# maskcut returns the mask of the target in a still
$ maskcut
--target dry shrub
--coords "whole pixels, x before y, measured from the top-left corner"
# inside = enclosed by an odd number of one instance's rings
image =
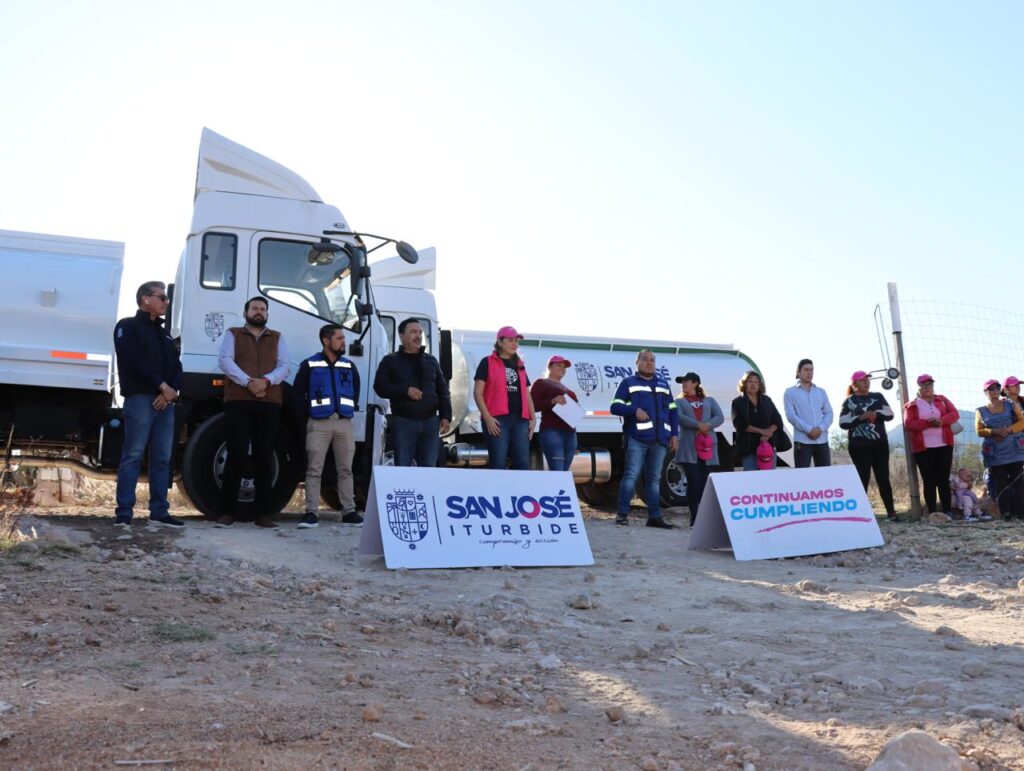
[[[20,522],[26,511],[31,499],[31,489],[16,487],[12,484],[6,484],[0,491],[0,549],[8,547],[20,541]]]

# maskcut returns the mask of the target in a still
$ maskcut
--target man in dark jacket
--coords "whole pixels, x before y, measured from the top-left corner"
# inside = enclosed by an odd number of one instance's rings
[[[178,528],[183,527],[183,522],[170,516],[167,495],[171,481],[171,460],[174,432],[174,408],[182,378],[182,368],[177,350],[166,331],[161,317],[166,313],[168,305],[165,283],[152,281],[141,284],[136,294],[138,310],[134,316],[121,319],[114,328],[114,340],[120,389],[123,399],[124,441],[117,475],[115,525],[126,527],[131,526],[142,457],[149,448],[149,520],[152,524]]]
[[[426,353],[422,345],[423,329],[416,319],[408,318],[399,323],[400,350],[385,357],[381,362],[375,375],[374,390],[379,396],[390,400],[391,412],[389,418],[396,466],[412,466],[414,460],[418,467],[432,467],[437,465],[441,434],[448,432],[452,415],[452,408],[448,385],[436,358]]]

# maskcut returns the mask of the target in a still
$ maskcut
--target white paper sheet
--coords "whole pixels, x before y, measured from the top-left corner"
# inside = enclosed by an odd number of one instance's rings
[[[554,404],[552,407],[553,412],[572,428],[575,428],[585,415],[585,411],[581,405],[577,402],[566,396],[566,404]]]

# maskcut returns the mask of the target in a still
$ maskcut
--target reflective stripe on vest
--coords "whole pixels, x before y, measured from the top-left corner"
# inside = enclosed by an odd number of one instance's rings
[[[666,395],[671,396],[671,393],[669,389],[659,386],[654,389],[657,393],[662,393]]]
[[[651,388],[647,386],[629,386],[629,393],[642,392],[640,391],[646,392],[650,392]]]
[[[652,421],[641,423],[636,423],[636,430],[641,431],[653,429],[654,425]]]

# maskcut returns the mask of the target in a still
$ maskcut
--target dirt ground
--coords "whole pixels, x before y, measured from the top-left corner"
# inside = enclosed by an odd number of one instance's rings
[[[153,760],[175,768],[784,769],[856,769],[868,766],[889,738],[909,728],[923,728],[982,769],[1024,768],[1024,624],[1024,524],[883,524],[883,548],[793,560],[737,562],[727,553],[688,552],[689,529],[653,530],[614,525],[608,512],[587,510],[587,526],[597,564],[587,568],[388,571],[382,559],[356,556],[360,529],[326,522],[319,530],[298,531],[294,515],[275,533],[244,525],[219,531],[187,510],[183,533],[136,525],[128,535],[113,527],[109,508],[64,505],[26,517],[20,528],[39,537],[0,554],[0,767],[16,769],[129,767]],[[669,511],[670,518],[686,525],[686,510]]]

